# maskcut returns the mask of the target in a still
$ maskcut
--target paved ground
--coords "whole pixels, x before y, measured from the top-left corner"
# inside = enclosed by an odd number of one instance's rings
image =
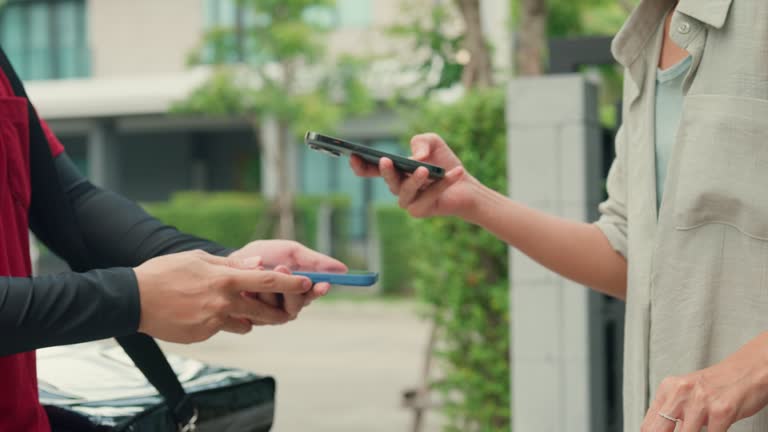
[[[417,383],[422,360],[422,354],[428,335],[428,324],[419,318],[413,304],[398,302],[328,300],[322,299],[303,312],[299,320],[282,327],[255,328],[248,336],[221,334],[202,344],[188,346],[168,344],[163,347],[168,351],[216,364],[239,367],[276,377],[278,385],[275,432],[409,432],[413,414],[400,406],[400,391]],[[435,414],[429,414],[424,432],[437,432],[440,424]]]

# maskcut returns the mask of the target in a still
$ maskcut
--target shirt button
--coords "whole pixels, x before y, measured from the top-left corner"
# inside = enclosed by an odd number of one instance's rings
[[[691,27],[689,23],[687,22],[682,22],[678,27],[678,32],[682,34],[688,34],[690,31]]]

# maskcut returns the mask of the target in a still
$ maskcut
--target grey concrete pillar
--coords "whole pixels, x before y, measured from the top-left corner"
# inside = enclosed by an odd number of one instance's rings
[[[512,250],[510,254],[511,284],[511,316],[512,410],[514,432],[603,432],[594,410],[600,409],[595,402],[601,400],[601,359],[590,355],[590,303],[593,295],[585,288],[564,279],[540,266],[518,251]],[[596,89],[577,74],[514,80],[509,86],[507,109],[509,194],[513,199],[549,213],[574,220],[586,221],[593,219],[602,191],[601,158],[601,132],[598,120]]]
[[[114,123],[109,120],[100,120],[95,122],[88,134],[87,140],[87,159],[89,175],[90,179],[95,185],[112,190],[119,190],[119,145],[117,136],[114,129]]]

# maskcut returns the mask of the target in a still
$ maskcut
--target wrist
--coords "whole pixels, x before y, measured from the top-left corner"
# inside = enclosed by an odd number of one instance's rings
[[[470,176],[468,179],[471,193],[469,202],[455,215],[470,223],[484,227],[488,227],[489,219],[493,217],[493,209],[497,208],[499,203],[503,201],[503,197],[497,192],[487,187],[475,178]]]
[[[758,387],[760,394],[768,394],[768,332],[763,332],[755,342],[757,342],[759,353],[757,357],[759,360],[755,373],[756,375],[753,381]]]

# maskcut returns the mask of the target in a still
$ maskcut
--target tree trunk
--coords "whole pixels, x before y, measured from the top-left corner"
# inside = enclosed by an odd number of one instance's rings
[[[493,85],[493,69],[489,46],[485,38],[481,19],[480,6],[480,0],[455,0],[457,6],[461,12],[465,25],[465,48],[470,54],[469,62],[464,67],[462,77],[463,86],[468,89],[478,87],[489,87]]]
[[[288,156],[291,154],[288,146],[295,145],[292,141],[289,127],[286,121],[278,121],[278,145],[276,151],[276,164],[278,168],[277,183],[276,181],[277,198],[276,202],[278,211],[279,219],[277,234],[278,238],[282,239],[291,240],[295,239],[294,200],[294,194],[291,185],[291,180],[290,176],[294,174],[291,169],[292,164]]]
[[[522,76],[540,75],[544,72],[543,67],[543,56],[545,48],[546,38],[547,12],[547,4],[546,0],[520,0],[520,17],[516,64],[518,74]]]

